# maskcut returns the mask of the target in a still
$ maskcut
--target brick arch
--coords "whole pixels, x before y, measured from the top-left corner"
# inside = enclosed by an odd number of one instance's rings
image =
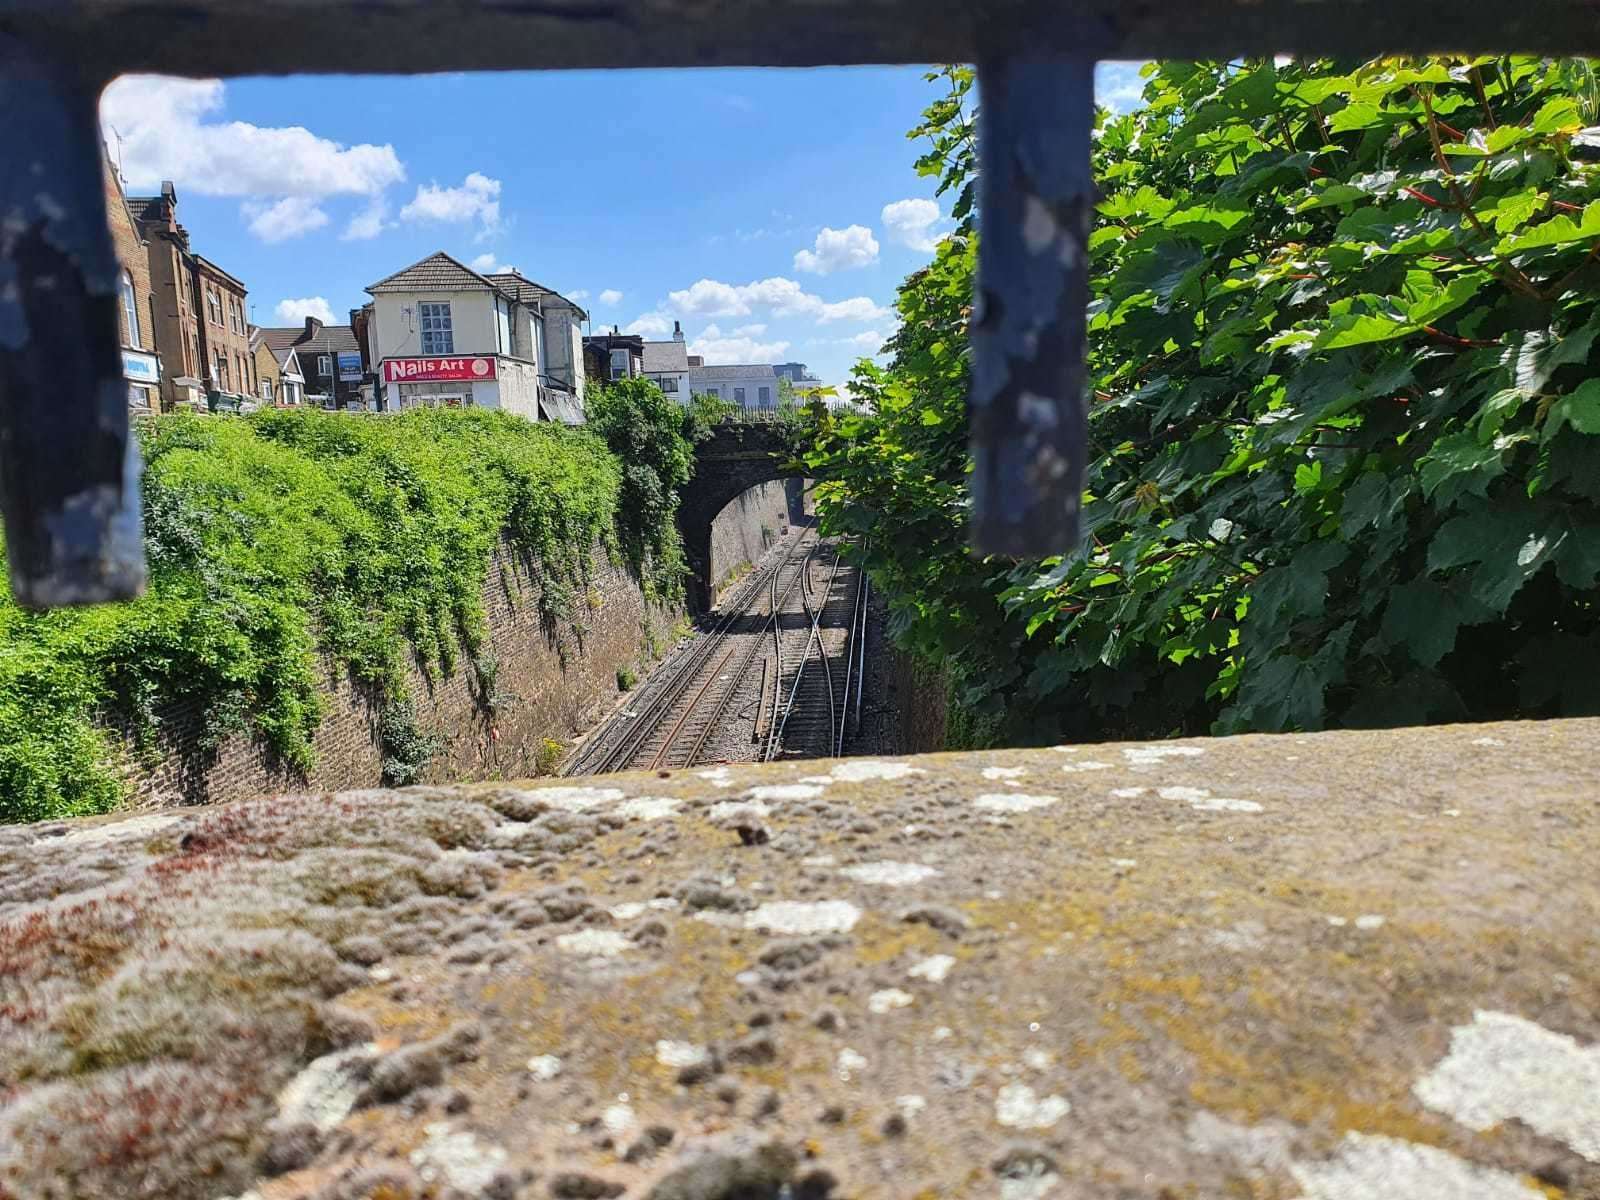
[[[709,604],[712,524],[725,507],[745,491],[766,483],[797,477],[797,473],[787,468],[793,455],[780,430],[770,424],[730,422],[717,426],[711,437],[696,447],[696,474],[681,494],[678,521],[691,574],[690,603],[693,611],[703,611]]]

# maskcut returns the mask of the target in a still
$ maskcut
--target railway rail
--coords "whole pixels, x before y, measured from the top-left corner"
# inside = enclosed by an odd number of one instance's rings
[[[858,721],[864,674],[867,589],[838,546],[826,545],[808,529],[768,556],[724,604],[709,628],[666,661],[643,685],[632,702],[601,726],[572,756],[563,774],[590,775],[633,769],[681,769],[708,762],[767,760],[780,757],[833,757],[843,753],[852,723],[851,701]]]

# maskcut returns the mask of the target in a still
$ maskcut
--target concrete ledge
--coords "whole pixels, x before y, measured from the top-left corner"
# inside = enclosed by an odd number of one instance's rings
[[[1593,720],[720,768],[559,784],[481,785],[264,801],[86,824],[0,831],[0,1195],[315,1196],[779,1196],[1212,1197],[1529,1200],[1600,1196],[1600,724]]]

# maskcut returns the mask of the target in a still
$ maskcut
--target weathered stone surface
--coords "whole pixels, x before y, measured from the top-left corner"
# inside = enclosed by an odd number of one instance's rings
[[[1600,1194],[1600,720],[1031,750],[610,777],[591,786],[479,785],[262,801],[133,819],[0,830],[0,1195],[213,1197],[247,1188],[263,1200],[309,1195],[545,1196],[588,1179],[632,1197],[691,1195],[929,1196],[1525,1200]],[[757,789],[772,840],[748,846],[709,812]],[[420,1090],[384,1084],[403,1065],[426,1058]]]

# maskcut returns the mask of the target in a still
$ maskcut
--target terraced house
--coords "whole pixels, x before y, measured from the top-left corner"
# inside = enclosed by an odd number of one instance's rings
[[[483,407],[504,409],[530,419],[582,423],[584,378],[582,326],[588,315],[573,301],[514,272],[485,276],[440,251],[368,287],[373,299],[360,322],[367,328],[367,356],[375,373],[382,407],[390,411],[420,406]]]

